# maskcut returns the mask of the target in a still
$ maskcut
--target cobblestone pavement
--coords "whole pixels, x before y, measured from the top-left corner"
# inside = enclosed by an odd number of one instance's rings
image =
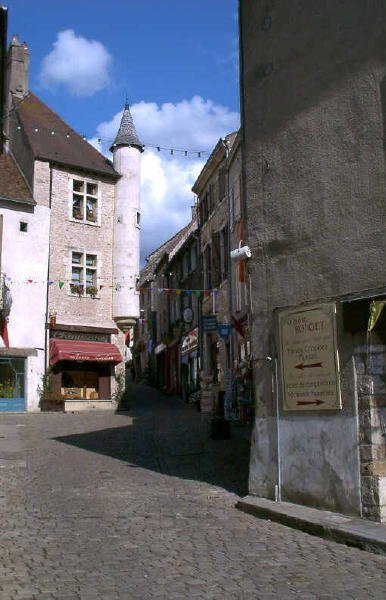
[[[175,399],[165,398],[144,387],[136,387],[130,411],[124,414],[32,414],[0,416],[0,507],[2,515],[0,549],[0,599],[68,600],[227,599],[255,600],[282,599],[386,599],[386,558],[317,538],[272,522],[260,520],[234,509],[238,493],[245,493],[248,456],[247,429],[235,428],[232,440],[209,440],[207,418]]]

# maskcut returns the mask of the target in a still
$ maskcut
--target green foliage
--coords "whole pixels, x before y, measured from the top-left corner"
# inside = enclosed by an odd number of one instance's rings
[[[93,286],[90,286],[86,287],[86,294],[91,296],[92,297],[96,297],[98,292],[98,291],[97,287]]]
[[[3,382],[0,382],[0,397],[3,398],[13,398],[14,396],[14,387],[13,383],[9,380],[7,380]]]
[[[116,384],[117,383],[115,391],[112,395],[112,400],[117,403],[117,410],[120,411],[128,410],[129,408],[128,400],[129,400],[128,390],[126,389],[125,382],[125,377],[124,373],[119,373],[121,374],[115,375]]]
[[[83,285],[70,283],[70,290],[72,294],[77,294],[78,296],[82,296],[84,290]]]
[[[47,371],[43,374],[41,386],[38,387],[39,399],[39,405],[42,411],[64,411],[65,400],[63,396],[59,393],[52,391],[52,381],[51,370],[47,368]]]

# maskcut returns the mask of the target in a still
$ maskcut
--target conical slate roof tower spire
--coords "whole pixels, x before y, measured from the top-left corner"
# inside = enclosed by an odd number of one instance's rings
[[[126,103],[122,116],[120,126],[118,132],[114,141],[109,151],[111,151],[118,146],[133,146],[138,148],[142,153],[144,149],[144,145],[140,141],[138,137],[128,103]]]
[[[114,217],[113,277],[116,282],[125,281],[131,283],[129,292],[123,284],[113,289],[113,318],[118,328],[125,332],[129,331],[139,317],[139,296],[135,289],[135,283],[139,275],[140,223],[140,193],[141,155],[144,149],[143,144],[139,141],[128,104],[126,103],[117,135],[111,149],[113,156],[114,169],[121,175],[116,184],[115,192]]]

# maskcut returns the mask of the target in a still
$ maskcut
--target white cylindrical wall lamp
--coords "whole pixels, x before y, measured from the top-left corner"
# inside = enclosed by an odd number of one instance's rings
[[[232,261],[237,261],[244,260],[250,258],[251,258],[251,251],[249,247],[250,246],[243,246],[233,250],[230,252],[230,256]]]

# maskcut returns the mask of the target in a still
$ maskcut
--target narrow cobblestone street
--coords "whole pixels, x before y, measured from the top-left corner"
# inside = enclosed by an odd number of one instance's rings
[[[208,419],[177,399],[167,398],[148,388],[137,386],[133,389],[130,411],[119,414],[17,414],[0,416],[0,504],[2,513],[0,555],[0,599],[69,600],[224,599],[263,600],[271,598],[383,600],[386,596],[386,558],[317,538],[272,522],[260,520],[234,509],[237,497],[247,492],[248,452],[248,428],[234,427],[231,440],[209,440]]]

